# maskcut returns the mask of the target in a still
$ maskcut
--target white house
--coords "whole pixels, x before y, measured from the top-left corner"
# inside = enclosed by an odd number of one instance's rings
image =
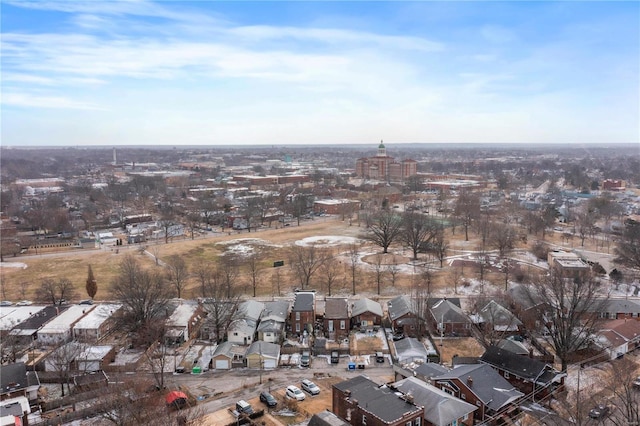
[[[167,331],[167,339],[174,343],[180,344],[189,340],[192,331],[202,318],[202,313],[197,302],[181,301],[175,310],[165,323]]]
[[[78,321],[88,313],[95,308],[95,305],[73,305],[44,325],[37,333],[37,339],[40,344],[47,345],[52,345],[64,342],[70,339],[72,335],[72,329]]]
[[[73,336],[76,340],[86,342],[96,343],[103,337],[110,332],[113,325],[112,316],[123,306],[120,304],[99,304],[92,311],[78,321],[73,328]]]

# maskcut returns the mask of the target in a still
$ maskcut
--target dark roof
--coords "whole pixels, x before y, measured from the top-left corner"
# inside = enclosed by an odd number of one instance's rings
[[[308,426],[349,426],[349,423],[345,421],[332,412],[326,410],[319,413],[314,414],[309,421]]]
[[[433,305],[430,310],[433,317],[436,321],[446,323],[469,323],[470,321],[467,315],[463,312],[461,308],[450,301],[446,299],[443,299]]]
[[[535,380],[539,381],[544,371],[548,369],[548,365],[538,360],[525,356],[516,354],[507,350],[502,349],[496,346],[489,346],[480,359],[480,361],[498,368],[509,373],[522,378],[534,381]],[[555,378],[555,374],[552,374],[551,379]]]
[[[434,305],[442,300],[447,300],[458,307],[461,307],[461,303],[460,298],[452,298],[446,297],[448,298],[431,298],[427,299],[427,305],[429,309]]]
[[[505,406],[518,400],[525,395],[519,391],[490,366],[486,364],[476,364],[474,365],[461,365],[440,376],[432,378],[434,382],[441,382],[456,379],[474,393],[479,400],[490,409],[497,412]]]
[[[407,295],[402,295],[392,299],[387,302],[388,308],[389,318],[393,321],[405,315],[413,312],[413,308],[411,300]]]
[[[41,310],[32,315],[24,321],[18,324],[14,327],[15,329],[28,330],[37,330],[61,313],[65,311],[69,307],[65,306],[46,306]]]
[[[349,318],[348,308],[348,304],[347,299],[343,298],[328,298],[325,302],[325,313],[324,317],[327,319],[342,319]]]
[[[359,406],[362,411],[370,413],[385,422],[394,422],[401,418],[408,413],[415,413],[423,410],[414,404],[406,401],[394,393],[391,389],[386,386],[380,386],[365,376],[359,376],[349,380],[337,384],[333,387],[343,392],[349,390],[351,400],[357,400]]]
[[[0,394],[14,392],[17,390],[25,389],[30,386],[39,384],[38,377],[34,372],[27,372],[25,363],[17,363],[0,366],[0,383],[1,389]]]
[[[300,311],[300,312],[305,311],[313,311],[315,307],[315,294],[308,292],[300,292],[295,294],[295,298],[294,303],[292,309],[293,312]]]
[[[439,376],[448,372],[449,370],[439,364],[435,363],[424,363],[414,369],[414,371],[416,374],[429,379],[436,376]]]

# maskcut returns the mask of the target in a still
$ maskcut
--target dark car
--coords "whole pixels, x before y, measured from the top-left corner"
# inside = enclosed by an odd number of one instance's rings
[[[269,407],[274,407],[277,405],[277,401],[273,395],[268,392],[264,391],[260,393],[260,401],[267,405]]]
[[[605,405],[601,404],[600,404],[592,408],[589,412],[589,417],[593,419],[601,419],[605,417],[609,412],[609,407]]]

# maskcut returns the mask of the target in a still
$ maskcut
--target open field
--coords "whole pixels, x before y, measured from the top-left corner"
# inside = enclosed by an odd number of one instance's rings
[[[332,294],[351,295],[351,278],[348,259],[346,255],[349,240],[362,235],[364,229],[356,225],[350,226],[347,221],[327,217],[279,229],[268,228],[255,232],[234,232],[212,235],[205,238],[176,240],[164,245],[164,241],[143,246],[135,245],[92,250],[88,249],[72,249],[62,252],[15,257],[6,260],[23,263],[26,267],[0,267],[3,293],[0,298],[15,301],[25,299],[38,300],[37,290],[43,279],[50,278],[55,280],[65,278],[71,281],[76,289],[75,300],[86,298],[85,284],[89,264],[99,285],[96,300],[107,300],[111,297],[110,284],[117,274],[120,261],[127,255],[133,256],[142,264],[151,268],[159,267],[172,256],[182,257],[189,268],[199,261],[215,262],[222,253],[234,253],[240,260],[240,275],[238,281],[240,291],[246,294],[253,294],[249,287],[249,275],[242,262],[251,252],[257,254],[260,272],[257,295],[262,297],[287,294],[300,285],[291,268],[287,253],[306,239],[316,238],[310,242],[325,247],[338,256],[338,277],[332,287]],[[382,295],[389,296],[408,292],[420,285],[425,286],[420,267],[414,267],[409,263],[410,251],[397,247],[392,247],[389,254],[381,257],[380,263],[385,270],[385,276],[381,291]],[[377,292],[377,284],[373,265],[381,249],[369,242],[360,240],[361,257],[356,280],[356,293],[374,296]],[[440,269],[437,261],[431,259],[431,293],[446,295],[455,295],[450,268]],[[464,231],[459,227],[454,235],[448,231],[450,249],[448,255],[455,256],[475,250],[479,243],[475,234],[470,231],[470,241],[464,241]],[[495,283],[495,289],[504,287],[504,274],[494,272],[487,275],[487,281]],[[314,277],[311,287],[326,293],[324,280],[319,271]],[[566,244],[560,233],[552,233],[546,236],[545,241],[556,245]],[[188,298],[201,296],[193,279],[183,296]],[[461,272],[465,278],[477,278],[476,268],[464,268]],[[285,260],[285,268],[272,268],[275,260]],[[393,281],[389,270],[392,265],[397,265],[398,273]],[[585,248],[594,250],[593,244],[588,240]],[[571,245],[578,246],[580,242],[574,238]],[[427,255],[421,254],[418,259],[425,261]],[[534,238],[529,238],[529,246],[533,243]],[[520,243],[521,249],[528,246],[524,243]]]

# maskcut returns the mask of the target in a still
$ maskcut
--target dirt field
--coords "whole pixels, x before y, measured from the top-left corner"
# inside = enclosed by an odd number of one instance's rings
[[[481,357],[485,350],[478,342],[475,338],[446,338],[442,339],[442,345],[440,345],[441,340],[435,337],[434,340],[437,345],[441,355],[441,361],[443,364],[451,366],[452,360],[455,354],[461,357]]]
[[[27,267],[21,268],[4,266],[0,268],[0,278],[2,285],[0,298],[15,301],[24,299],[37,300],[37,290],[44,278],[54,279],[67,278],[75,285],[77,295],[68,300],[86,299],[85,285],[89,264],[98,283],[97,300],[110,300],[110,284],[117,273],[119,263],[124,256],[132,255],[147,267],[158,267],[154,256],[159,260],[158,265],[175,255],[183,258],[190,267],[200,260],[215,262],[218,257],[240,240],[258,256],[260,269],[257,296],[285,295],[301,285],[289,266],[288,253],[297,241],[316,236],[359,237],[365,229],[333,218],[322,218],[279,229],[267,229],[256,232],[232,232],[191,240],[187,239],[165,243],[148,244],[144,253],[140,246],[126,246],[109,248],[100,250],[72,249],[56,254],[42,254],[5,259],[9,262],[21,262]],[[393,280],[387,268],[380,294],[389,296],[409,291],[417,285],[423,285],[419,269],[411,271],[408,263],[410,253],[398,247],[392,247],[389,254],[383,256],[381,263],[386,268],[393,264],[404,267]],[[451,268],[438,269],[439,264],[432,259],[431,292],[450,295],[454,294]],[[458,228],[453,235],[449,230],[449,255],[455,255],[464,251],[473,250],[478,246],[477,236],[470,231],[470,241],[465,241],[462,229]],[[339,259],[339,274],[332,287],[332,293],[347,295],[351,293],[351,279],[348,262],[344,256]],[[370,296],[377,294],[377,284],[375,274],[370,267],[366,272],[359,267],[357,278],[356,292]],[[376,262],[376,256],[370,253],[380,253],[380,248],[363,241],[360,246],[362,261],[371,264]],[[246,294],[250,294],[248,269],[241,264],[240,290]],[[494,283],[496,290],[503,287],[504,273],[488,273],[487,280]],[[313,279],[312,287],[326,293],[324,280],[318,272]],[[201,296],[193,279],[183,297],[189,298]],[[552,233],[546,236],[545,241],[563,244],[561,233]],[[336,254],[347,251],[346,245],[333,244],[328,247]],[[462,272],[464,277],[478,277],[475,268],[465,268]],[[285,268],[272,268],[275,260],[285,260]],[[584,249],[595,249],[587,239]],[[575,237],[570,244],[578,247],[580,243]],[[529,237],[529,245],[533,244],[535,238]],[[526,248],[527,244],[520,242],[520,248]],[[421,254],[419,258],[424,260],[426,255]]]
[[[274,409],[268,410],[264,404],[260,402],[258,396],[248,401],[255,410],[265,409],[265,415],[256,420],[260,423],[264,422],[265,426],[285,426],[291,424],[297,424],[317,413],[332,407],[332,393],[331,389],[332,385],[341,381],[344,379],[337,377],[327,377],[325,378],[316,378],[312,379],[318,386],[321,390],[320,394],[312,396],[305,392],[306,399],[304,401],[292,402],[288,402],[285,396],[285,388],[275,389],[271,391],[272,395],[278,400],[278,406]],[[204,424],[210,426],[231,424],[236,420],[226,407],[225,409],[207,415],[204,420]],[[289,404],[296,409],[296,415],[279,415],[280,411]],[[294,383],[299,387],[300,383]]]

